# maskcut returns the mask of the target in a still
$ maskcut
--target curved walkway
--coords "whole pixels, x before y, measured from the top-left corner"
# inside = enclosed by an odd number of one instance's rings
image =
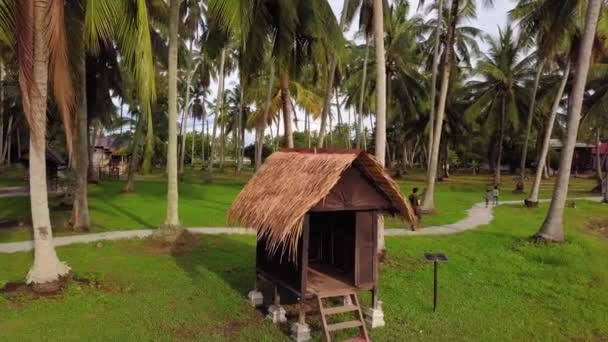
[[[417,231],[413,231],[406,229],[385,229],[385,236],[411,236],[444,235],[452,234],[475,229],[481,226],[489,224],[493,219],[492,211],[493,207],[485,208],[485,203],[475,203],[467,212],[467,218],[452,224],[428,227]],[[59,237],[54,237],[54,243],[56,247],[82,243],[88,243],[106,240],[116,240],[134,238],[142,238],[150,236],[156,229],[145,229],[143,230],[115,231]],[[255,231],[251,229],[222,227],[208,227],[204,228],[187,228],[191,233],[198,234],[218,235],[222,234],[245,235],[254,235]],[[0,243],[0,253],[12,253],[29,251],[33,249],[33,241],[21,241],[23,242]],[[582,200],[600,202],[602,197],[585,197],[581,198],[575,198],[572,200]],[[504,201],[499,204],[517,204],[522,203],[521,199],[516,201]],[[542,202],[547,202],[550,200],[539,200]]]

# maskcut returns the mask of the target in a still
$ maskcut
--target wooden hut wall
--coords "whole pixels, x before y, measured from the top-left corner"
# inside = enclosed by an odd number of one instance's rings
[[[392,206],[389,200],[373,186],[367,178],[355,167],[349,167],[342,175],[340,179],[327,196],[318,203],[312,210],[315,211],[323,211],[353,209],[375,209],[379,210],[392,208]]]
[[[302,278],[302,263],[293,260],[286,254],[282,255],[280,248],[275,254],[270,254],[267,249],[267,243],[265,239],[259,239],[256,248],[256,268],[274,281],[278,281],[284,285],[297,292],[301,292]],[[300,238],[297,255],[299,260],[302,253],[302,238]]]
[[[378,217],[376,212],[370,211],[356,212],[356,232],[355,255],[354,284],[360,288],[371,288],[376,284],[377,278],[377,221]]]

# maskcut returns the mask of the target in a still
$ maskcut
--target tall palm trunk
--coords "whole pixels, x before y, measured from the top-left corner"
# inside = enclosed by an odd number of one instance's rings
[[[190,88],[192,81],[192,77],[191,64],[189,59],[186,68],[186,80],[185,99],[183,115],[181,132],[182,138],[180,155],[179,170],[180,173],[183,173],[185,156],[186,134],[187,127],[190,110],[190,105],[189,107],[190,99]],[[193,41],[191,38],[189,46],[189,52],[192,56],[193,46]]]
[[[193,133],[192,132],[191,147],[191,160],[190,165],[192,166],[194,162],[195,152],[195,142],[197,133],[196,128],[196,119],[193,115],[192,125],[192,129]]]
[[[588,5],[585,22],[585,27],[577,60],[577,64],[573,86],[570,94],[571,104],[568,115],[566,136],[564,146],[561,153],[559,170],[549,211],[545,220],[536,236],[539,239],[554,241],[562,241],[564,237],[563,215],[567,197],[571,169],[581,115],[585,89],[590,63],[594,37],[596,30],[601,6],[604,1],[598,0],[589,0]]]
[[[496,161],[494,180],[495,185],[499,185],[501,182],[501,173],[502,159],[504,136],[506,120],[506,102],[504,97],[501,101],[501,108],[500,123],[499,134],[498,149]]]
[[[206,101],[206,97],[204,92],[203,91],[202,106],[202,116],[201,139],[201,170],[204,170],[205,160],[205,148],[206,142],[209,138],[209,126],[207,122],[207,114],[205,106]]]
[[[337,65],[337,56],[334,54],[332,54],[329,68],[328,73],[328,79],[327,88],[325,89],[325,93],[323,110],[321,116],[321,123],[319,132],[318,147],[320,148],[324,147],[325,140],[327,119],[330,112],[332,93],[334,88],[334,84],[335,76]],[[339,25],[342,30],[344,25],[346,20],[347,10],[349,0],[344,0]]]
[[[526,165],[528,147],[534,115],[536,100],[536,96],[538,89],[541,76],[544,68],[545,62],[546,61],[542,60],[538,63],[538,69],[536,74],[532,91],[530,99],[530,108],[529,108],[526,126],[526,132],[522,148],[520,166],[520,175],[518,185],[516,191],[523,192],[525,187]]]
[[[243,133],[244,129],[243,119],[244,105],[244,98],[245,86],[244,77],[241,76],[241,87],[239,103],[239,113],[237,119],[237,132],[236,150],[237,166],[236,170],[238,175],[242,170],[243,164],[241,156],[242,146],[241,146],[244,139]]]
[[[75,134],[73,135],[74,157],[72,161],[72,166],[75,173],[73,192],[73,205],[71,219],[72,228],[77,231],[88,230],[90,223],[88,203],[87,180],[89,157],[89,150],[87,142],[88,138],[88,118],[87,107],[86,84],[86,55],[84,41],[80,39],[79,43],[80,55],[78,60],[81,77],[80,81],[79,98],[77,110],[75,118]]]
[[[268,119],[272,97],[273,85],[274,84],[275,72],[274,63],[270,62],[270,76],[268,82],[264,112],[263,117],[261,121],[256,129],[256,147],[255,166],[257,171],[261,167],[262,163],[263,152],[264,136],[265,129]]]
[[[282,106],[284,118],[284,130],[285,148],[294,148],[293,131],[293,109],[290,103],[290,99],[291,97],[289,87],[289,75],[284,71],[281,75],[280,81]]]
[[[369,57],[369,45],[368,36],[366,35],[365,41],[366,47],[363,68],[362,82],[362,86],[360,90],[358,110],[359,120],[357,136],[357,148],[361,148],[362,144],[366,147],[361,140],[365,139],[364,135],[362,138],[363,130],[363,108],[366,90],[367,84],[367,72]]]
[[[33,7],[33,30],[34,34],[33,49],[33,70],[32,77],[35,87],[29,94],[24,94],[30,99],[30,112],[31,122],[37,123],[31,127],[29,157],[29,168],[30,196],[33,232],[34,238],[34,263],[27,276],[26,283],[31,284],[38,284],[51,283],[68,274],[70,269],[67,265],[59,260],[55,251],[48,202],[46,167],[46,129],[48,69],[49,55],[47,44],[44,35],[47,26],[49,5],[48,1],[38,0]]]
[[[547,158],[550,146],[550,141],[555,121],[560,104],[570,73],[571,64],[568,62],[564,71],[558,91],[553,103],[549,119],[548,119],[540,154],[538,158],[538,164],[536,170],[535,177],[532,189],[528,199],[528,202],[537,203],[539,194],[541,181],[543,177],[543,173],[547,168]]]
[[[596,119],[596,126],[597,124],[596,131],[596,166],[597,176],[600,182],[601,183],[603,179],[602,160],[600,148],[601,147],[600,128],[599,124]]]
[[[167,205],[166,218],[161,230],[172,230],[180,226],[178,207],[178,202],[179,198],[178,191],[178,172],[177,149],[177,69],[178,37],[179,7],[181,0],[171,0],[170,5],[169,44],[168,67],[168,136],[167,165]]]
[[[94,154],[95,147],[98,134],[98,126],[95,121],[90,121],[91,130],[88,126],[86,131],[92,135],[87,137],[87,146],[89,151],[88,156],[89,154],[88,166],[89,164],[88,171],[88,182],[91,183],[95,183],[95,184],[99,182],[99,172],[98,165],[94,165],[92,158]]]
[[[443,72],[441,82],[440,96],[435,120],[434,124],[433,141],[431,145],[431,149],[429,165],[427,174],[425,194],[421,209],[425,211],[433,211],[435,206],[434,203],[434,192],[438,166],[439,153],[439,149],[441,141],[443,123],[445,115],[445,110],[447,99],[452,62],[455,31],[459,12],[459,4],[460,0],[453,0],[449,19],[450,23],[448,28],[446,46],[444,54]]]
[[[135,131],[131,145],[131,157],[129,161],[129,165],[127,171],[127,179],[124,187],[122,192],[130,193],[135,191],[135,174],[139,165],[140,161],[140,152],[143,138],[144,128],[144,120],[141,114],[136,126]]]
[[[434,45],[434,49],[431,84],[430,95],[430,105],[431,105],[429,117],[429,134],[428,138],[429,156],[427,159],[427,171],[430,165],[432,147],[434,139],[434,127],[436,104],[436,99],[437,77],[439,66],[440,56],[441,31],[443,20],[442,22],[443,10],[443,0],[437,0],[437,12],[438,10],[437,18],[436,35]]]
[[[384,37],[383,0],[373,0],[373,23],[375,47],[376,67],[376,128],[375,157],[384,168],[385,163],[386,145],[386,76]],[[380,214],[378,222],[378,252],[385,253],[384,228],[384,219]]]
[[[154,133],[152,113],[149,109],[145,115],[146,131],[145,140],[144,159],[142,165],[142,174],[149,174],[151,170],[152,164],[152,158],[154,151]]]
[[[214,117],[212,132],[212,136],[210,138],[210,147],[208,167],[208,172],[213,173],[214,154],[215,140],[217,132],[217,127],[220,114],[223,106],[224,80],[225,56],[225,49],[222,49],[220,55],[220,64],[218,74],[218,91],[216,103],[216,113]]]
[[[4,108],[4,86],[5,68],[4,61],[0,55],[0,173],[4,166]]]

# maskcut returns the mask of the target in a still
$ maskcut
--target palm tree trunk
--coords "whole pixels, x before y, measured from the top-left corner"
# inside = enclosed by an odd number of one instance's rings
[[[549,119],[548,119],[539,158],[534,181],[532,189],[528,199],[529,202],[534,203],[538,203],[538,199],[540,188],[541,180],[543,176],[543,171],[547,169],[547,158],[550,146],[550,141],[555,121],[560,104],[570,73],[571,63],[568,62],[564,71],[558,91],[553,103]]]
[[[207,122],[207,114],[205,106],[206,101],[206,97],[204,92],[203,91],[202,106],[202,116],[201,139],[201,157],[202,161],[201,170],[205,169],[204,168],[205,158],[205,148],[206,142],[209,138],[209,126]]]
[[[268,117],[271,103],[272,99],[272,95],[275,73],[274,63],[270,62],[270,72],[266,97],[264,112],[263,117],[261,121],[256,129],[257,136],[256,137],[256,146],[255,167],[257,171],[262,165],[263,154],[264,140],[264,134],[266,125],[268,121]]]
[[[586,16],[585,27],[577,60],[577,64],[573,86],[570,94],[571,104],[568,115],[566,136],[564,146],[561,153],[559,170],[549,211],[545,220],[536,236],[539,239],[553,241],[563,241],[564,235],[563,215],[567,198],[570,175],[573,157],[580,121],[585,89],[590,63],[594,37],[596,30],[601,6],[603,2],[600,0],[589,0]]]
[[[334,88],[334,82],[337,65],[337,56],[334,54],[332,54],[329,70],[327,87],[326,90],[323,109],[321,116],[321,123],[319,132],[318,147],[320,148],[324,147],[326,128],[327,117],[330,111],[330,105],[332,96],[332,92]],[[348,4],[349,0],[344,0],[339,25],[342,30],[346,20]]]
[[[122,136],[123,130],[123,117],[124,101],[122,97],[121,96],[120,105],[120,131],[119,131]]]
[[[544,68],[545,62],[544,60],[541,60],[538,65],[538,69],[536,74],[531,96],[530,101],[530,106],[527,119],[526,128],[526,132],[523,145],[521,154],[520,169],[520,175],[519,180],[516,191],[519,192],[523,192],[525,188],[526,164],[528,147],[534,115],[536,99],[536,95],[538,90],[540,80]]]
[[[194,161],[195,153],[195,147],[196,133],[197,135],[196,128],[196,119],[193,115],[192,126],[192,130],[193,130],[191,142],[191,162],[190,164],[192,168],[192,166]]]
[[[11,134],[13,122],[13,117],[14,116],[10,115],[8,120],[4,141],[4,148],[0,150],[0,159],[4,165],[7,161],[9,165],[10,163],[10,148]]]
[[[181,135],[182,136],[179,167],[179,173],[183,173],[185,157],[186,134],[189,115],[190,109],[189,103],[190,99],[190,88],[192,77],[190,74],[190,71],[187,71],[188,75],[187,74],[185,101],[183,113]]]
[[[596,126],[597,124],[596,131],[596,164],[597,176],[601,185],[602,179],[603,181],[602,160],[600,148],[601,146],[600,132],[600,128],[599,123],[598,124],[596,119]]]
[[[214,154],[215,140],[217,132],[217,127],[221,109],[223,106],[224,80],[225,58],[225,49],[222,49],[220,55],[220,64],[218,74],[218,92],[216,102],[216,113],[214,117],[212,132],[212,136],[210,138],[210,147],[208,167],[208,172],[213,173]]]
[[[281,93],[282,105],[284,117],[284,124],[285,144],[286,148],[294,148],[293,133],[293,114],[292,107],[290,103],[290,99],[291,97],[289,87],[289,76],[287,72],[283,72],[280,79]]]
[[[5,71],[4,60],[0,56],[0,173],[4,166],[4,155],[3,153],[4,149],[4,93],[5,95],[4,88],[4,83]]]
[[[87,138],[87,144],[89,152],[88,171],[88,182],[91,183],[95,183],[95,184],[99,182],[99,170],[98,165],[94,164],[92,159],[94,152],[96,141],[98,133],[98,126],[94,120],[89,122],[92,127],[92,129],[87,128],[87,132],[91,134],[91,136]]]
[[[362,142],[365,138],[364,135],[362,138],[361,136],[363,132],[363,108],[366,90],[367,82],[367,72],[369,57],[369,43],[367,34],[365,40],[366,47],[363,67],[362,84],[360,93],[358,109],[359,119],[358,129],[357,136],[357,148],[361,148]]]
[[[436,104],[436,98],[437,78],[440,59],[441,30],[443,21],[442,19],[443,15],[443,0],[437,0],[437,12],[438,10],[437,18],[436,35],[434,45],[434,49],[431,84],[430,97],[430,105],[431,105],[429,117],[429,134],[428,138],[429,156],[427,159],[427,171],[430,167],[431,154],[434,139],[433,139]]]
[[[143,113],[139,118],[135,131],[131,145],[131,155],[127,172],[127,179],[124,187],[122,192],[128,193],[135,192],[135,174],[139,165],[140,159],[140,153],[143,135],[144,125]]]
[[[33,68],[32,79],[37,89],[29,94],[24,94],[30,99],[30,121],[38,124],[31,127],[32,131],[30,135],[29,163],[30,199],[31,203],[32,225],[34,234],[34,263],[25,279],[27,284],[40,284],[56,282],[59,278],[67,275],[70,269],[67,265],[59,260],[55,251],[48,202],[46,167],[46,130],[48,67],[49,54],[45,37],[43,32],[45,32],[49,5],[46,0],[38,0],[34,6],[33,19],[34,44],[33,49]]]
[[[386,141],[386,73],[384,39],[383,0],[373,0],[373,23],[375,47],[376,65],[376,129],[375,156],[382,166],[385,167]],[[378,252],[382,254],[386,251],[384,236],[384,220],[382,215],[379,215],[378,226]]]
[[[167,205],[166,218],[161,230],[173,230],[180,226],[178,207],[178,202],[179,198],[178,191],[178,171],[177,148],[177,79],[178,29],[180,0],[171,0],[170,5],[169,40],[168,71],[168,129],[167,172]],[[176,234],[170,234],[175,238]]]
[[[241,159],[242,144],[243,138],[242,133],[244,129],[243,119],[244,105],[244,98],[245,86],[244,77],[241,77],[241,87],[239,103],[239,112],[237,120],[237,137],[236,148],[237,154],[236,152],[237,162],[237,174],[240,174],[243,166],[242,157]]]
[[[221,113],[221,114],[218,120],[219,120],[220,130],[220,161],[219,166],[220,172],[223,171],[225,160],[225,156],[226,134],[226,124],[225,119],[226,119],[223,114],[223,110],[219,112]]]
[[[75,119],[75,134],[73,135],[74,157],[72,162],[72,166],[75,173],[73,192],[73,205],[71,219],[72,228],[77,231],[88,230],[90,223],[88,203],[87,178],[89,157],[88,155],[89,151],[87,142],[88,138],[88,119],[87,106],[86,83],[86,55],[84,41],[79,41],[80,57],[78,61],[81,76],[80,83],[79,99]]]
[[[445,113],[452,62],[455,30],[458,19],[459,9],[459,4],[460,0],[453,0],[450,15],[450,24],[448,28],[446,48],[444,54],[443,72],[441,82],[440,95],[433,135],[433,142],[431,146],[430,160],[427,174],[425,194],[421,210],[429,212],[434,210],[434,191],[437,173],[439,154],[439,149],[441,141],[442,130]]]
[[[152,159],[154,152],[154,133],[152,113],[151,111],[146,111],[145,118],[146,128],[145,143],[144,158],[142,166],[142,174],[149,174],[151,170],[152,164]]]
[[[499,133],[498,150],[496,161],[494,180],[495,185],[500,185],[501,181],[501,175],[502,157],[504,136],[506,121],[505,123],[506,113],[506,102],[504,96],[501,102],[501,112]]]

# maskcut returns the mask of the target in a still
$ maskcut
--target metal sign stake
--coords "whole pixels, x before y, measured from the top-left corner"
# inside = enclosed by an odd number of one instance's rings
[[[446,255],[442,253],[425,253],[425,260],[433,262],[434,272],[433,296],[433,312],[435,312],[437,307],[437,303],[438,277],[438,266],[439,262],[445,262],[448,260]]]

